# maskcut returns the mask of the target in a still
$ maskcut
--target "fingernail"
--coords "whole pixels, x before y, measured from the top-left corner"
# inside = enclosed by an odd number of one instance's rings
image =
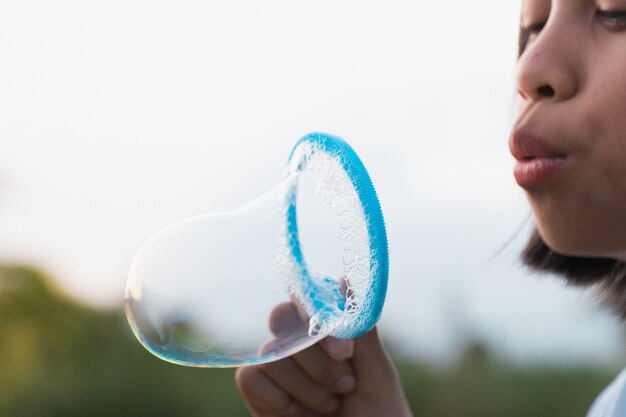
[[[347,374],[342,376],[339,380],[335,386],[335,391],[340,394],[350,393],[354,389],[356,382],[356,380],[353,374]]]
[[[339,402],[338,398],[334,397],[331,398],[331,399],[324,408],[324,412],[327,413],[337,411],[339,407]]]
[[[326,346],[330,354],[334,359],[339,360],[343,360],[351,358],[353,354],[353,341],[351,340],[339,339],[331,337],[325,339]]]

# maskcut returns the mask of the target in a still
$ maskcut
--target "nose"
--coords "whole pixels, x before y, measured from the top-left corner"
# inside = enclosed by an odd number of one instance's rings
[[[555,101],[563,101],[574,97],[579,87],[579,78],[577,72],[576,57],[577,45],[574,37],[568,36],[568,31],[564,29],[557,19],[548,22],[542,31],[520,57],[517,67],[517,81],[519,94],[527,101],[537,101],[551,99]]]

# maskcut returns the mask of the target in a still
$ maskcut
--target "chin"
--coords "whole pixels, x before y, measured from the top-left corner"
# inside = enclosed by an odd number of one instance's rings
[[[581,216],[574,219],[568,219],[564,217],[555,217],[542,221],[537,221],[537,229],[542,239],[549,248],[558,253],[566,256],[621,259],[622,261],[626,252],[625,243],[626,232],[621,224],[603,222],[599,219],[592,219],[587,216]],[[585,221],[579,221],[581,217]]]
[[[544,243],[553,251],[563,256],[580,257],[597,257],[601,256],[602,251],[599,251],[597,246],[593,243],[596,240],[583,234],[574,232],[565,233],[549,229],[547,230],[539,225],[538,230],[539,234]]]
[[[564,278],[569,285],[584,287],[594,287],[602,302],[608,308],[623,321],[626,322],[626,263],[616,258],[589,256],[588,245],[574,245],[571,240],[563,241],[557,239],[547,243],[540,234],[536,227],[532,233],[528,242],[521,255],[521,262],[532,271],[555,274]],[[545,236],[550,239],[550,234]]]

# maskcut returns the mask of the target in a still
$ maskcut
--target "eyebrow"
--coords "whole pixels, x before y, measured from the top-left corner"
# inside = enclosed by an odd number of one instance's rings
[[[519,40],[518,49],[518,59],[522,55],[527,45],[531,33],[540,32],[545,26],[547,22],[538,22],[525,26],[522,24],[520,24]]]

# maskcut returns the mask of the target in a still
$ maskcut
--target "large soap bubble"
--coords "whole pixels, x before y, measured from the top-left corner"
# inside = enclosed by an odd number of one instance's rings
[[[388,254],[386,233],[380,205],[368,173],[352,148],[340,138],[322,133],[312,133],[299,140],[291,152],[282,182],[263,196],[236,210],[199,216],[184,220],[158,232],[145,243],[134,259],[129,274],[125,297],[125,311],[134,334],[149,351],[164,360],[182,365],[204,367],[226,367],[258,364],[280,359],[302,350],[327,336],[352,339],[369,331],[379,319],[386,293],[388,273]],[[298,312],[297,319],[281,330],[269,325],[269,318],[280,304],[291,301]]]

